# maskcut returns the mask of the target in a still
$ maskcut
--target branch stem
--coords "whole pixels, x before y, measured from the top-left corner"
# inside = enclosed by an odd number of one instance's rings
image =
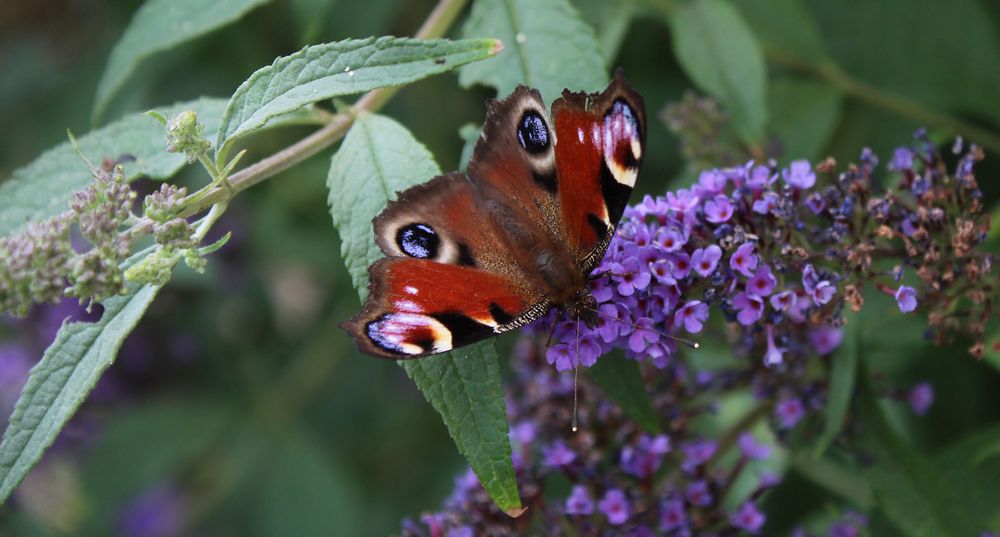
[[[399,91],[399,87],[384,87],[367,92],[350,108],[331,116],[324,126],[301,140],[227,177],[231,191],[223,185],[213,184],[191,194],[179,216],[186,217],[199,213],[223,201],[227,201],[240,192],[264,181],[322,151],[344,137],[359,113],[378,111]],[[445,36],[469,0],[440,0],[413,37],[420,39],[434,39]],[[131,231],[140,235],[148,232],[144,226]]]
[[[993,151],[1000,151],[1000,135],[994,132],[928,108],[917,102],[881,89],[851,76],[834,63],[827,61],[816,63],[786,52],[767,47],[766,54],[771,61],[793,70],[804,73],[824,81],[847,95],[927,126],[939,128],[958,134]]]

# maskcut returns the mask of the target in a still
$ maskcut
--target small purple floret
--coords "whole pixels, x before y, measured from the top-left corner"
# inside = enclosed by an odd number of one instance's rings
[[[627,521],[629,517],[629,504],[623,492],[619,489],[609,489],[599,503],[598,506],[600,510],[607,518],[609,523],[613,525],[620,525]]]
[[[934,402],[934,393],[933,386],[925,381],[913,387],[907,394],[907,401],[915,413],[921,416],[925,415]]]
[[[691,257],[691,263],[694,271],[701,276],[706,278],[712,275],[715,270],[722,255],[722,249],[714,243],[709,246],[695,250]]]
[[[754,243],[748,242],[738,247],[730,259],[730,267],[734,270],[749,278],[753,276],[753,270],[755,270],[758,264],[758,258],[754,253],[755,247]]]
[[[902,285],[896,291],[895,296],[900,312],[907,313],[914,311],[918,304],[916,291],[913,287]]]
[[[593,502],[589,493],[586,487],[582,485],[574,485],[571,495],[567,499],[565,503],[565,513],[572,515],[590,515],[593,511]]]
[[[686,303],[683,307],[676,311],[674,323],[675,327],[679,327],[683,326],[688,332],[693,334],[701,331],[703,327],[703,323],[707,321],[709,313],[707,305],[697,299]]]
[[[751,502],[745,502],[737,512],[732,514],[730,518],[730,523],[736,528],[754,534],[758,534],[766,519],[765,515],[759,511],[755,505]]]
[[[803,189],[808,189],[814,187],[816,180],[816,176],[810,163],[806,160],[797,160],[790,163],[789,168],[782,169],[782,177],[786,184],[794,188]]]

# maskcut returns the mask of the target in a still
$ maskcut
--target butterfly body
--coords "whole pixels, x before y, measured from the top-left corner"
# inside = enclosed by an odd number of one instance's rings
[[[587,286],[589,275],[601,261],[633,187],[644,149],[645,118],[641,97],[628,86],[620,72],[604,92],[591,94],[565,92],[553,105],[551,120],[537,91],[520,86],[506,99],[490,102],[484,128],[465,173],[448,173],[400,193],[374,220],[375,241],[387,256],[369,267],[369,295],[361,313],[341,325],[350,332],[363,352],[389,358],[412,358],[442,352],[525,325],[557,306],[573,317],[592,324],[597,304]]]

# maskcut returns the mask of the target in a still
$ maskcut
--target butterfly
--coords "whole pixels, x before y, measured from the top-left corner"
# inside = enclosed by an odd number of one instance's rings
[[[520,85],[506,99],[488,101],[486,119],[465,173],[452,172],[405,190],[373,220],[375,240],[386,256],[369,266],[369,294],[361,312],[341,324],[364,353],[393,359],[414,358],[445,352],[523,326],[560,307],[572,318],[593,324],[597,305],[587,286],[589,276],[603,258],[635,184],[643,157],[646,123],[642,97],[627,84],[620,68],[603,93],[563,92],[548,114],[539,92]]]

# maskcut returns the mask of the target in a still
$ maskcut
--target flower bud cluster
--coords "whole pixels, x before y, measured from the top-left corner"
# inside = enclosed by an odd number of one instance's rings
[[[29,223],[23,232],[8,237],[0,238],[0,311],[7,311],[19,316],[26,315],[33,302],[56,303],[62,296],[66,286],[66,276],[73,252],[70,242],[70,220],[67,214],[44,221]]]
[[[99,301],[122,292],[125,280],[119,265],[131,252],[131,239],[119,231],[130,216],[136,195],[125,182],[123,169],[118,165],[112,170],[93,168],[94,180],[85,190],[75,194],[70,201],[70,211],[44,221],[30,222],[22,232],[0,239],[0,310],[20,316],[26,315],[33,303],[57,303],[64,295],[77,297],[83,302]],[[77,223],[81,235],[91,246],[82,253],[76,253],[70,239],[72,225]]]
[[[195,244],[192,238],[193,228],[185,219],[177,216],[187,192],[186,188],[164,183],[159,190],[148,195],[144,201],[144,216],[152,221],[154,226],[154,233],[157,243],[169,250],[181,250],[193,247]]]
[[[697,167],[707,167],[714,163],[722,163],[737,162],[736,157],[741,152],[722,135],[729,121],[729,117],[718,101],[712,98],[699,96],[692,92],[687,92],[679,102],[669,104],[662,110],[660,117],[673,134],[680,139],[680,153],[685,162]]]
[[[203,137],[204,125],[198,121],[197,114],[193,111],[188,110],[179,113],[169,120],[166,127],[167,145],[167,151],[174,153],[185,153],[188,163],[193,163],[208,150],[211,144]]]
[[[68,279],[71,286],[65,294],[79,298],[81,302],[99,301],[123,292],[125,281],[120,265],[131,253],[131,241],[128,236],[118,232],[131,215],[136,196],[124,179],[124,172],[121,166],[117,166],[111,172],[96,169],[93,182],[87,189],[74,195],[70,202],[70,206],[79,224],[81,235],[91,244],[91,248],[73,259]]]

